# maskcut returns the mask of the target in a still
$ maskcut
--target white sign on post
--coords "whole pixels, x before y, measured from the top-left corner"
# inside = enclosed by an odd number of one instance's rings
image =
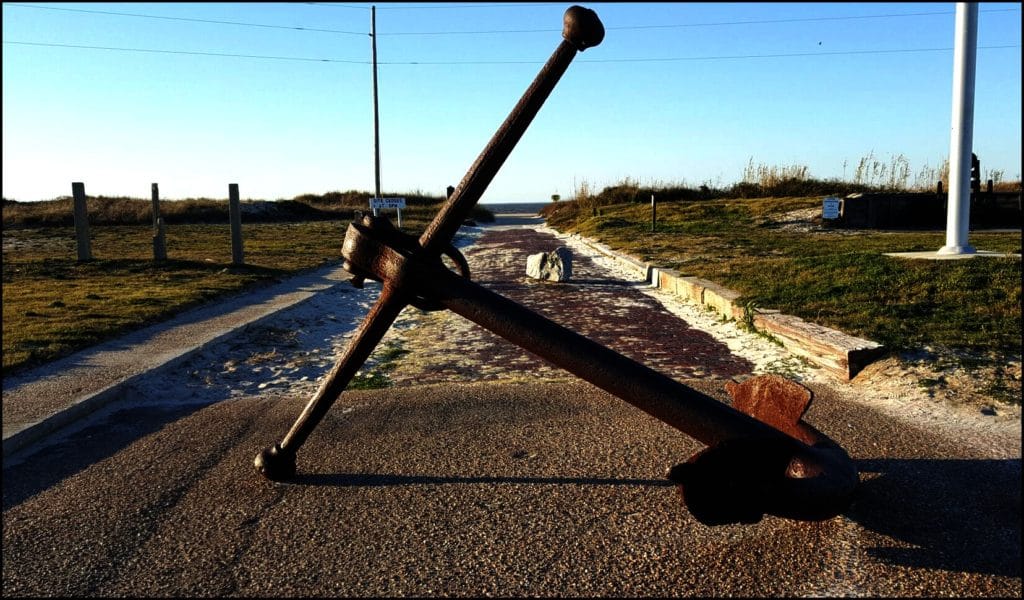
[[[828,197],[823,200],[823,211],[822,215],[823,219],[838,219],[840,216],[840,199],[835,197]]]
[[[406,208],[405,198],[370,198],[370,209],[401,209]]]
[[[370,207],[373,211],[374,216],[378,216],[378,209],[397,209],[398,227],[402,227],[402,209],[406,207],[405,198],[377,198],[375,197],[370,199]]]

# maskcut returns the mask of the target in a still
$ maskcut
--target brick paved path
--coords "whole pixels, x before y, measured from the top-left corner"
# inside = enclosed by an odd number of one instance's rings
[[[579,253],[574,256],[572,282],[562,284],[531,279],[524,274],[528,254],[552,250],[560,244],[553,235],[528,228],[497,228],[487,228],[479,239],[465,253],[476,282],[531,309],[552,320],[671,377],[678,379],[732,378],[752,372],[752,363],[731,353],[726,345],[671,314],[656,300],[640,290],[644,282],[624,281]],[[565,379],[573,376],[455,314],[445,311],[427,313],[408,307],[374,356],[399,345],[408,352],[388,374],[395,385],[525,378]]]

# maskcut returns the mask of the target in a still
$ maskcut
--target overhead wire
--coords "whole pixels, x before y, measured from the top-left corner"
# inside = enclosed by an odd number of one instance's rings
[[[561,6],[561,4],[549,2],[545,3],[526,3],[514,2],[512,3],[497,3],[475,4],[461,3],[445,5],[428,5],[424,4],[402,5],[395,5],[387,4],[379,6],[375,6],[377,10],[397,10],[420,9],[440,9],[463,8],[489,8],[512,7],[541,6]],[[321,7],[331,7],[355,9],[370,10],[369,6],[313,2],[305,2],[306,5]]]
[[[4,2],[4,6],[82,13],[141,18],[225,25],[267,28],[318,32],[366,36],[367,32],[358,32],[297,26],[289,26],[253,23],[205,19],[182,17],[177,17],[108,11],[48,6],[30,5]]]
[[[954,48],[941,48],[891,49],[768,54],[646,58],[596,59],[580,59],[575,62],[588,63],[659,62],[774,58],[877,54],[889,54],[950,51]],[[255,55],[213,52],[114,47],[4,40],[3,44],[132,52],[231,57],[257,59],[301,61],[369,65],[371,61],[307,57],[295,57],[264,55]],[[378,61],[378,65],[401,65],[414,66],[515,64],[543,64],[544,60],[506,60],[466,61]],[[1021,44],[1008,45],[978,46],[978,49],[1003,49],[1020,48]]]
[[[852,15],[825,17],[808,17],[794,18],[665,24],[606,26],[605,30],[642,30],[766,24],[812,22],[953,15],[951,11],[931,11],[929,12],[877,14],[871,15]],[[4,6],[115,16],[227,25],[355,35],[368,35],[368,32],[362,32],[299,26],[290,26],[182,17],[177,17],[87,9],[35,5],[7,2]],[[515,34],[560,32],[561,29],[551,28],[529,29],[432,31],[378,32],[377,36],[419,36]],[[467,5],[445,6],[407,6],[403,8],[466,8],[502,5]],[[1019,10],[1014,8],[986,9],[979,12],[986,13],[1008,12]],[[343,6],[339,5],[317,3],[305,3],[320,6]],[[388,6],[377,9],[396,9],[404,7]],[[348,8],[364,8],[353,6],[344,6]]]
[[[302,57],[291,57],[264,55],[254,55],[227,53],[195,51],[149,49],[141,48],[129,48],[52,43],[13,41],[4,40],[2,44],[8,44],[51,47],[100,50],[131,52],[193,55],[261,59],[335,63],[358,64],[362,65],[371,64],[366,60],[352,60]]]
[[[762,54],[674,57],[657,57],[582,59],[577,62],[609,63],[692,61],[707,60],[732,60],[770,58],[911,53],[949,51],[953,48],[912,48],[908,49],[888,49]],[[371,64],[368,60],[241,54],[236,53],[120,47],[4,40],[4,44],[151,53],[246,58],[255,59],[354,64]],[[364,36],[370,33],[327,29],[165,16],[10,3],[3,6],[67,11],[71,12],[216,24],[344,34]],[[912,17],[954,14],[948,11],[868,15],[852,15],[833,17],[813,17],[748,21],[729,21],[698,23],[623,26],[606,28],[619,30],[719,26],[861,19]],[[379,65],[442,65],[537,64],[544,61],[525,59],[450,61],[378,61]],[[527,33],[561,31],[553,29],[517,30],[412,32],[377,32],[376,36],[423,35],[450,35],[504,33]],[[500,6],[496,4],[481,5],[423,6],[423,8],[442,8]],[[979,49],[1021,48],[1017,45],[980,46]],[[355,8],[363,7],[322,3],[305,3],[310,5]],[[1017,9],[990,9],[981,12],[1005,12]],[[388,6],[392,9],[402,8],[398,6]]]
[[[671,24],[634,25],[626,26],[606,26],[605,30],[634,30],[663,29],[764,24],[835,21],[881,18],[892,18],[949,15],[955,14],[949,11],[931,12],[842,16],[836,17],[811,17],[787,19],[774,19]],[[451,35],[501,34],[510,33],[541,33],[560,32],[562,29],[548,28],[542,29],[442,31],[398,32],[377,33],[381,36]],[[979,11],[987,13],[1013,11],[1017,9],[994,9]]]

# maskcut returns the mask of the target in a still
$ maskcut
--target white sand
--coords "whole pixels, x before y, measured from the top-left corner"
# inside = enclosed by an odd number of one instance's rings
[[[177,371],[146,380],[135,387],[134,401],[166,403],[210,403],[225,399],[269,393],[310,398],[379,294],[380,285],[369,281],[362,291],[345,282],[273,317],[195,355]],[[694,304],[656,288],[645,288],[644,292],[657,299],[670,313],[727,344],[731,352],[753,363],[755,373],[778,373],[802,382],[828,386],[852,401],[867,404],[898,418],[929,429],[944,428],[988,454],[1020,456],[1020,407],[1000,405],[997,416],[981,414],[976,406],[960,406],[932,398],[918,384],[914,375],[887,363],[868,369],[851,383],[838,382],[829,375],[760,336],[743,331],[732,321],[723,321],[719,315],[702,310]],[[608,271],[608,275],[628,281],[639,280],[615,261],[566,236],[545,228],[576,253],[587,257]],[[388,335],[402,337],[402,330],[417,326],[418,318],[413,309],[405,310]],[[481,234],[481,228],[462,228],[462,246]]]

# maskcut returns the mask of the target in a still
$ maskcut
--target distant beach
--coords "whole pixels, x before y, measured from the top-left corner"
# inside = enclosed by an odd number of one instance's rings
[[[536,203],[482,203],[479,205],[498,215],[509,214],[535,214],[539,213],[540,209],[551,203],[549,202],[540,202]]]

